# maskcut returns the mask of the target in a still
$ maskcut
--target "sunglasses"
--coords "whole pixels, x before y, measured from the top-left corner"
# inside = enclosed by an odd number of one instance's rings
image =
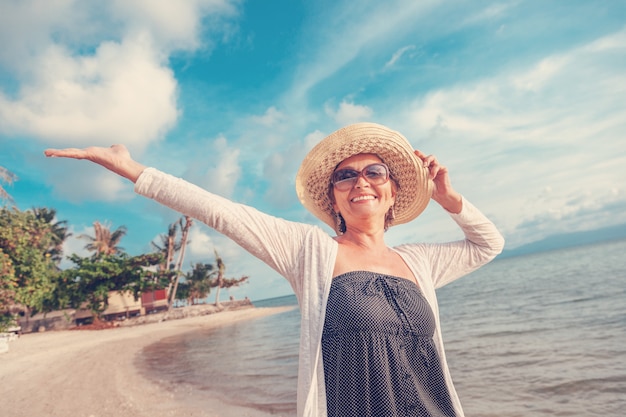
[[[335,171],[331,177],[331,182],[338,191],[346,191],[352,188],[357,182],[359,177],[362,176],[372,185],[381,185],[385,183],[389,180],[389,168],[383,163],[375,163],[367,166],[360,171],[348,168]]]

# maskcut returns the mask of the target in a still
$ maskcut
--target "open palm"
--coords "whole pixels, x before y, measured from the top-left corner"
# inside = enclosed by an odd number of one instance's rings
[[[132,181],[134,183],[145,168],[145,166],[133,160],[127,148],[123,145],[118,144],[110,147],[90,147],[84,148],[48,149],[43,153],[48,157],[61,157],[66,158],[88,160],[102,166],[107,169]]]

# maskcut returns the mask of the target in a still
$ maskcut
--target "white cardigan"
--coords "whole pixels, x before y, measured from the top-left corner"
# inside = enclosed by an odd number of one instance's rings
[[[134,191],[182,213],[197,219],[230,238],[274,269],[289,281],[298,299],[301,315],[297,404],[297,417],[327,417],[321,346],[321,341],[326,307],[338,246],[337,242],[319,227],[288,221],[262,213],[251,207],[236,203],[211,193],[185,181],[161,172],[153,168],[147,168],[138,179]],[[435,289],[440,287],[472,271],[492,260],[502,250],[504,242],[496,227],[470,203],[464,200],[461,213],[451,215],[464,232],[466,240],[441,244],[407,244],[394,248],[407,264],[417,278],[421,290],[431,307],[436,319],[436,331],[434,340],[440,355],[446,380],[456,412],[459,417],[464,415],[450,376],[443,347]]]

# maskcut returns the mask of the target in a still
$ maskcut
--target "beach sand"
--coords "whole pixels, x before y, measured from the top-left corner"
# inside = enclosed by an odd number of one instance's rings
[[[148,380],[134,365],[134,360],[143,348],[164,338],[200,329],[218,328],[236,322],[284,312],[292,307],[272,308],[253,308],[222,312],[214,314],[129,327],[122,327],[105,330],[55,331],[23,335],[18,339],[10,342],[10,350],[0,355],[0,415],[8,417],[94,417],[146,416],[242,417],[259,415],[213,399],[199,406],[184,401],[184,393],[169,391],[157,381]]]

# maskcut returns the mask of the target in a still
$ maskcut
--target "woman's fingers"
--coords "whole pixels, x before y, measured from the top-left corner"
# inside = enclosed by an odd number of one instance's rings
[[[62,157],[78,159],[84,159],[86,155],[85,149],[71,148],[67,148],[65,149],[45,149],[44,154],[48,157]]]
[[[451,213],[459,213],[462,208],[462,196],[454,190],[451,184],[448,170],[446,166],[440,164],[436,157],[433,155],[427,155],[418,150],[415,150],[415,155],[419,157],[423,162],[425,167],[429,168],[429,177],[433,182],[434,186],[432,198],[434,200]]]
[[[130,158],[130,155],[127,149],[124,145],[113,145],[110,147],[89,147],[80,149],[78,148],[52,149],[45,149],[44,154],[48,157],[61,157],[77,159],[86,159],[98,163],[105,162],[113,159],[124,158],[122,159]]]
[[[414,150],[415,154],[422,160],[424,165],[429,171],[429,179],[433,180],[435,187],[435,193],[442,190],[449,182],[447,166],[441,165],[435,155],[427,155],[422,152],[418,150]]]
[[[434,155],[427,155],[422,152],[418,150],[413,151],[417,157],[418,156],[423,162],[424,167],[429,169],[429,177],[431,180],[436,178],[438,174],[442,167],[439,163],[437,159]]]

